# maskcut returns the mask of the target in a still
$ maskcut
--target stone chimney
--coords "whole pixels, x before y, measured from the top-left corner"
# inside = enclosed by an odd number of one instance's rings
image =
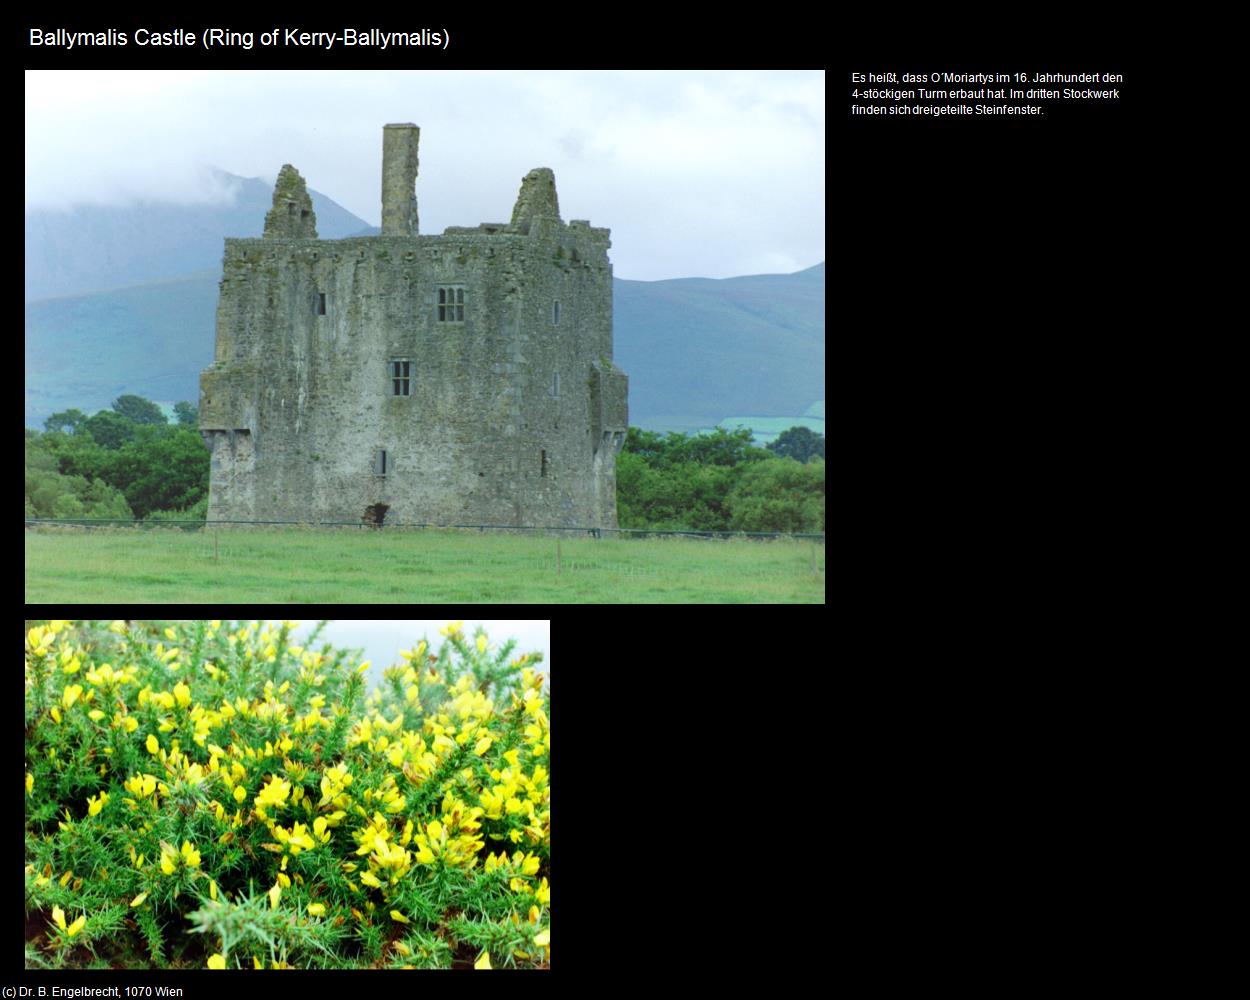
[[[413,123],[387,124],[384,128],[381,231],[383,236],[418,236],[418,218],[415,182],[418,171],[418,152],[419,128]]]

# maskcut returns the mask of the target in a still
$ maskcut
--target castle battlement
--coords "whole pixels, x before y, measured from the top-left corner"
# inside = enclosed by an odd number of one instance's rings
[[[560,220],[553,172],[543,167],[526,173],[509,222],[450,228],[438,235],[419,235],[416,192],[418,128],[405,123],[383,129],[382,235],[320,240],[305,182],[292,165],[282,167],[261,239],[226,239],[218,306],[215,362],[201,376],[200,429],[212,455],[209,518],[229,520],[356,520],[371,512],[399,522],[615,526],[615,458],[627,428],[627,377],[612,365],[612,297],[609,229]]]

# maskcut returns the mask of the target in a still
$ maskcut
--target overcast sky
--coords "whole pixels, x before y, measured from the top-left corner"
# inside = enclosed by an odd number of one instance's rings
[[[327,641],[338,647],[364,648],[366,659],[373,661],[368,675],[371,685],[380,682],[385,668],[403,661],[399,654],[401,649],[412,649],[423,637],[436,652],[444,640],[437,630],[447,625],[448,619],[432,620],[332,620],[323,632],[320,641]],[[510,639],[516,639],[518,644],[513,656],[528,652],[543,652],[544,658],[540,671],[550,678],[550,620],[464,620],[464,635],[472,637],[479,625],[485,629],[489,642],[497,648]],[[294,633],[298,641],[306,638],[316,625],[316,621],[303,621]]]
[[[508,221],[523,175],[538,165],[554,169],[562,217],[611,228],[615,276],[642,280],[792,272],[824,260],[825,76],[822,71],[656,71],[324,71],[28,71],[26,75],[26,207],[35,208],[142,200],[213,200],[230,195],[210,182],[205,166],[272,182],[283,163],[293,163],[312,187],[373,225],[379,224],[382,125],[412,121],[421,127],[417,196],[422,234],[440,233],[448,226]]]

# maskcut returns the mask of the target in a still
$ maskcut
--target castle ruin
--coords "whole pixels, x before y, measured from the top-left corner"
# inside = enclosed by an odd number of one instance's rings
[[[612,364],[612,287],[609,230],[560,218],[553,172],[541,167],[524,176],[510,222],[447,228],[442,235],[419,235],[416,193],[419,129],[411,123],[384,126],[381,235],[321,241],[304,180],[290,164],[281,168],[262,239],[227,239],[217,314],[215,362],[201,373],[200,430],[211,453],[209,520],[310,521],[616,527],[615,459],[627,431],[627,376]]]

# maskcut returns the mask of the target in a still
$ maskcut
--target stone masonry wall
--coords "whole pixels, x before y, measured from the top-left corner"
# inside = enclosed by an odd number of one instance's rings
[[[612,366],[611,273],[608,232],[583,222],[560,223],[550,170],[527,174],[511,223],[450,229],[442,236],[384,236],[341,240],[267,238],[227,240],[218,312],[216,361],[202,376],[201,429],[213,455],[209,519],[358,521],[370,505],[386,504],[388,522],[615,526],[615,456],[627,424],[625,376]],[[464,289],[464,322],[438,321],[438,289]],[[393,396],[390,361],[409,360],[411,395]],[[377,474],[378,451],[387,451],[387,473]]]

